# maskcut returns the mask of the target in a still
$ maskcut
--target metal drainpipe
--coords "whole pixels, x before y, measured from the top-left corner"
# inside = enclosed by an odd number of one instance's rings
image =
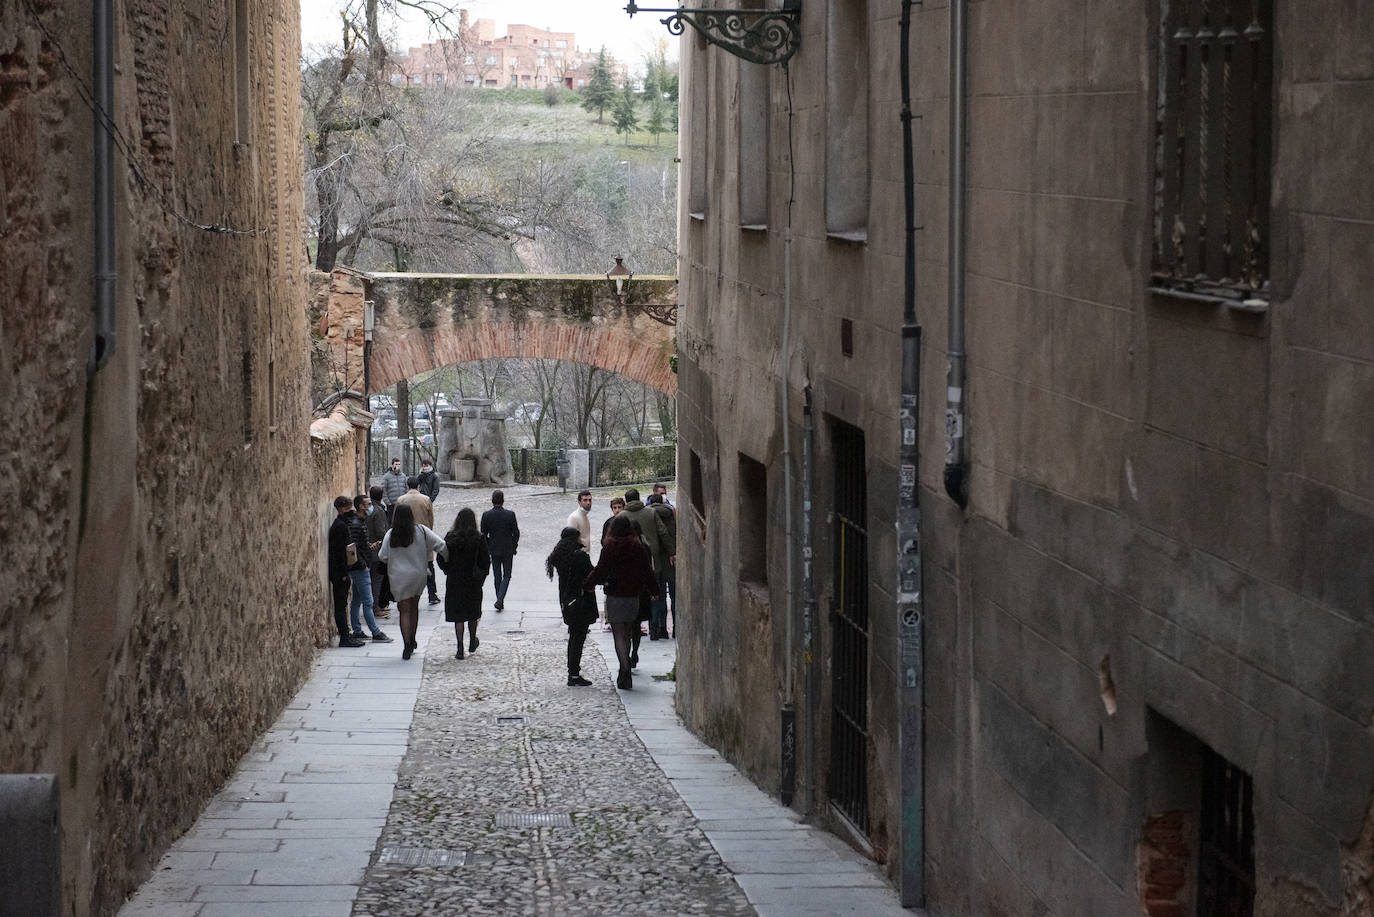
[[[372,407],[371,400],[370,367],[371,352],[373,344],[375,324],[375,302],[367,298],[364,302],[364,339],[363,362],[363,392],[365,399],[365,405],[370,414]],[[369,423],[365,438],[364,485],[360,492],[370,492],[372,443],[372,427]],[[437,447],[438,432],[436,428],[435,433]]]
[[[804,389],[803,437],[802,450],[802,520],[803,646],[802,661],[804,668],[806,765],[804,814],[814,814],[816,797],[816,737],[819,691],[819,670],[814,661],[818,615],[813,573],[813,469],[814,425],[812,389],[809,383]]]
[[[110,132],[113,107],[114,70],[113,65],[113,0],[97,0],[93,4],[93,60],[92,64],[95,105],[93,120],[93,212],[94,234],[94,331],[87,364],[88,377],[95,375],[107,364],[116,350],[116,289],[114,199],[114,151]]]
[[[966,379],[964,303],[966,122],[967,112],[967,55],[966,0],[950,0],[950,110],[949,155],[948,361],[946,420],[946,450],[944,480],[945,492],[961,507],[967,507],[968,493],[965,448],[965,427],[964,394]]]
[[[780,796],[785,805],[791,805],[795,783],[795,756],[794,661],[795,643],[793,574],[794,570],[793,489],[790,425],[790,371],[791,361],[790,342],[791,320],[791,251],[792,235],[790,221],[784,233],[784,309],[780,372],[783,451],[785,537],[785,616],[786,620],[785,665],[785,692],[780,711]]]
[[[900,903],[905,907],[920,907],[925,901],[924,864],[924,709],[923,578],[920,526],[919,481],[920,360],[921,332],[916,316],[915,175],[911,98],[910,53],[911,8],[914,0],[903,0],[900,28],[901,111],[903,146],[905,238],[901,381],[899,467],[899,486],[896,534],[896,613],[899,632],[900,680],[899,727],[901,806],[901,838]]]

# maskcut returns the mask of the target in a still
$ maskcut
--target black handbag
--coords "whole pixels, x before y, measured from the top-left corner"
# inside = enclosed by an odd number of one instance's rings
[[[377,569],[373,574],[381,577],[381,585],[378,592],[378,600],[381,606],[385,606],[394,601],[394,596],[391,590],[386,561],[378,561]]]

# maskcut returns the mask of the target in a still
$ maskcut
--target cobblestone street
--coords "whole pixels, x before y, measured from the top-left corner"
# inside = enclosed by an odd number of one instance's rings
[[[655,679],[673,668],[673,641],[644,641],[633,693],[614,689],[611,637],[595,626],[582,660],[591,688],[566,687],[566,632],[542,564],[575,501],[573,496],[517,487],[507,489],[507,505],[520,516],[521,546],[504,612],[493,612],[490,581],[476,652],[455,660],[455,634],[437,606],[422,605],[419,652],[409,663],[400,659],[400,643],[323,651],[314,676],[274,728],[263,736],[226,787],[121,913],[127,917],[272,917],[407,917],[417,915],[905,914],[879,870],[824,832],[806,826],[684,730],[671,712],[671,682]],[[487,508],[490,492],[444,490],[436,508],[436,528],[445,530],[460,507]],[[598,493],[592,515],[594,533],[607,515],[608,493]],[[396,636],[395,617],[380,622]]]
[[[599,658],[592,688],[570,689],[565,686],[565,646],[558,631],[531,625],[524,634],[505,632],[528,624],[512,602],[474,655],[456,661],[452,629],[437,627],[430,644],[411,736],[381,843],[383,859],[370,867],[353,913],[359,915],[466,914],[753,914],[745,897],[684,804],[631,729]],[[405,848],[454,851],[460,866],[387,865],[386,858]],[[560,827],[501,826],[502,816],[571,819]]]

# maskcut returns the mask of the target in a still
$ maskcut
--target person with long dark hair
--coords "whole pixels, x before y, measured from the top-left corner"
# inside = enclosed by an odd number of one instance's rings
[[[480,642],[477,635],[477,627],[482,614],[483,584],[489,571],[490,559],[485,539],[478,530],[476,516],[471,508],[460,509],[444,539],[447,554],[438,556],[438,565],[447,575],[445,589],[445,620],[454,624],[457,646],[455,658],[464,659],[464,623],[469,633],[467,652],[475,652]]]
[[[649,553],[628,517],[620,515],[613,520],[597,564],[587,578],[584,589],[590,590],[596,584],[604,584],[606,596],[605,605],[607,618],[611,624],[619,666],[617,688],[632,690],[630,650],[630,628],[639,628],[640,598],[644,593],[655,599],[658,593],[657,580]]]
[[[568,629],[567,663],[568,667],[567,686],[588,686],[593,683],[581,676],[580,668],[581,658],[590,625],[597,620],[598,611],[594,592],[585,591],[583,587],[593,566],[582,541],[582,533],[577,527],[569,526],[562,530],[559,541],[547,558],[545,566],[547,576],[551,580],[558,574],[559,601],[564,622]]]
[[[402,659],[410,659],[418,645],[415,638],[418,627],[419,597],[424,592],[428,576],[428,560],[431,550],[444,555],[447,551],[444,540],[426,526],[416,522],[411,507],[399,502],[393,512],[392,527],[383,540],[377,556],[387,563],[391,590],[396,600],[404,644]]]

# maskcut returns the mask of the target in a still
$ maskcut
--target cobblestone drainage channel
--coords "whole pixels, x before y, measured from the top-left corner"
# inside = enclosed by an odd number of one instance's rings
[[[573,824],[570,813],[519,813],[504,812],[495,814],[494,827],[520,828],[537,827],[561,827],[572,828]]]

